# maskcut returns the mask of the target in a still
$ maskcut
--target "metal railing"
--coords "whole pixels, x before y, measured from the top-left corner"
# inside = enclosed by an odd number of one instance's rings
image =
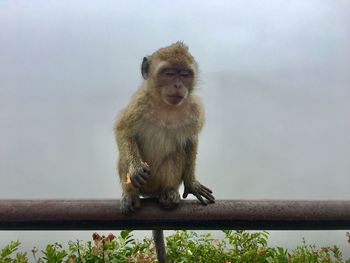
[[[197,201],[182,201],[176,209],[169,211],[162,210],[154,200],[142,200],[140,210],[130,215],[121,215],[120,210],[120,200],[0,200],[0,230],[116,230],[127,229],[144,230],[159,229],[170,230],[174,229],[213,230],[217,229],[278,230],[314,230],[318,229],[329,230],[350,229],[350,201],[292,200],[219,200],[214,204],[203,206]]]

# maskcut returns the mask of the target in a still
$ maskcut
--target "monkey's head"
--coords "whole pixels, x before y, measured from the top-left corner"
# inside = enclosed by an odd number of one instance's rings
[[[142,63],[141,70],[143,78],[148,82],[147,87],[157,98],[161,98],[166,104],[174,106],[179,105],[188,97],[195,87],[197,75],[197,64],[193,57],[188,51],[188,47],[181,42],[177,42],[167,47],[161,48],[150,56],[144,58]]]

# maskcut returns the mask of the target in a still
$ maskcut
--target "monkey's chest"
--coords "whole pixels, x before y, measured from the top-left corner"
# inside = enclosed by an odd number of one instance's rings
[[[169,128],[161,127],[154,125],[150,125],[142,131],[142,133],[138,134],[138,141],[141,152],[142,158],[146,161],[152,162],[156,162],[161,161],[168,156],[173,154],[177,154],[183,147],[190,136],[187,131],[185,127],[179,128]]]

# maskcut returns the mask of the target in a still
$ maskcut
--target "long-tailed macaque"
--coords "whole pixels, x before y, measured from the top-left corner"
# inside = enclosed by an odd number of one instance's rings
[[[144,58],[142,62],[141,71],[144,81],[140,88],[136,91],[127,107],[122,111],[115,125],[116,140],[119,148],[119,158],[118,167],[123,193],[121,204],[121,212],[125,214],[136,211],[140,206],[140,196],[157,198],[161,206],[167,209],[175,208],[180,202],[179,186],[184,183],[183,199],[189,194],[193,194],[204,205],[215,201],[212,191],[198,182],[195,176],[195,165],[198,141],[198,135],[204,124],[204,111],[201,101],[194,93],[197,80],[198,65],[186,46],[181,42],[177,42],[169,46],[158,50],[150,56]],[[164,242],[161,249],[157,243],[157,239],[163,242],[163,234],[159,231],[154,231],[154,236],[158,253],[164,253]]]

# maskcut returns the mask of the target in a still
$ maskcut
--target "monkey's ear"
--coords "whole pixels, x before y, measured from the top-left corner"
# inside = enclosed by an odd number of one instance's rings
[[[141,72],[144,79],[147,79],[148,78],[149,68],[150,63],[149,58],[150,57],[144,57],[142,63],[141,68]]]

